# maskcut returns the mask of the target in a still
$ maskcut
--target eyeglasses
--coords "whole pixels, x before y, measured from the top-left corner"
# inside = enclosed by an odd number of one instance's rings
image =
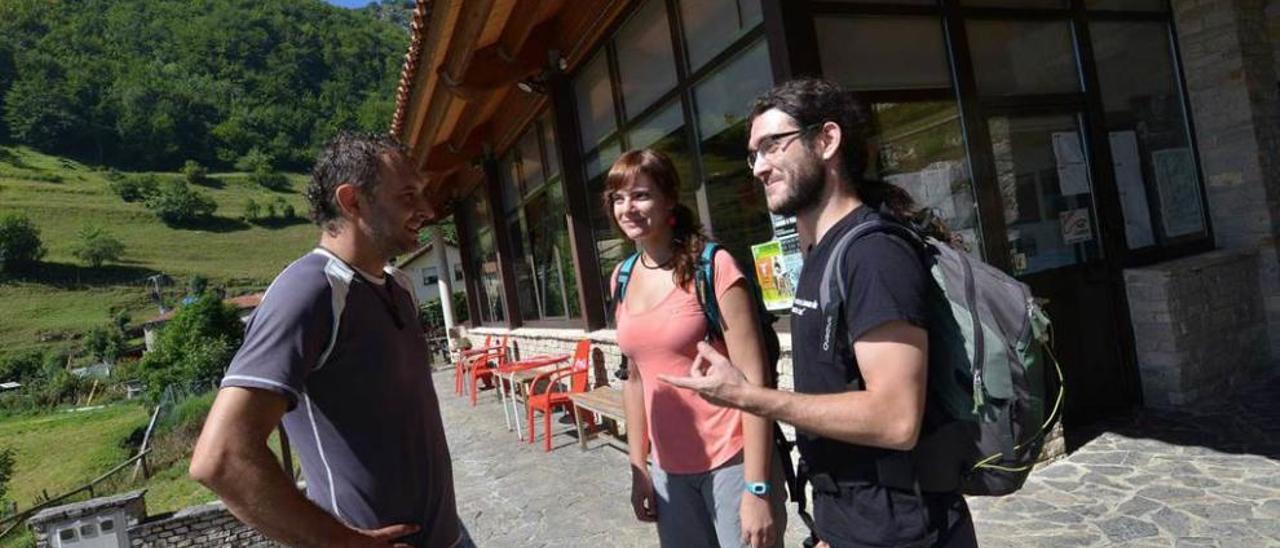
[[[761,156],[769,156],[784,148],[784,144],[783,140],[800,135],[818,126],[820,124],[814,124],[800,129],[772,134],[763,137],[759,140],[756,150],[749,150],[746,159],[748,167],[753,169]]]

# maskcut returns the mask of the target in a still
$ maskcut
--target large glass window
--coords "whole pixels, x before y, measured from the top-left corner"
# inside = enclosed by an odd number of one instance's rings
[[[773,84],[769,66],[767,48],[764,41],[759,41],[694,86],[694,94],[702,168],[714,237],[744,263],[751,257],[750,246],[772,238],[771,219],[766,205],[762,186],[754,177],[745,162],[745,152],[748,135],[746,117],[748,105],[744,99],[765,91]]]
[[[934,102],[878,103],[871,106],[873,129],[869,141],[878,151],[869,166],[871,174],[907,190],[921,207],[930,208],[944,221],[954,237],[975,257],[982,257],[978,216],[958,108],[953,101]]]
[[[595,148],[609,134],[616,128],[616,121],[611,81],[608,72],[608,61],[606,53],[601,50],[582,70],[580,74],[574,81],[574,86],[579,126],[583,149]]]
[[[941,23],[938,17],[818,17],[815,22],[824,76],[855,90],[949,88],[951,81]]]
[[[480,304],[482,323],[505,322],[505,313],[501,275],[497,260],[496,247],[493,236],[493,230],[487,195],[482,186],[475,191],[467,201],[471,205],[462,212],[468,217],[468,233],[463,236],[468,240],[471,256],[462,258],[469,261],[476,276],[474,287],[478,294],[476,298]]]
[[[1130,250],[1204,237],[1206,233],[1200,181],[1190,140],[1173,60],[1167,24],[1163,22],[1125,22],[1097,21],[1089,25],[1097,67],[1112,160],[1124,218],[1126,242]]]
[[[575,317],[580,314],[576,290],[576,275],[573,268],[558,159],[555,155],[554,133],[549,130],[550,120],[543,119],[534,123],[502,159],[504,177],[510,180],[503,186],[516,192],[505,210],[511,236],[521,315],[524,320],[557,319]]]
[[[1039,116],[995,116],[988,119],[997,178],[1010,247],[1010,263],[1015,274],[1028,274],[1087,262],[1101,257],[1102,251],[1098,238],[1096,212],[1093,206],[1093,191],[1087,157],[1084,153],[1080,117],[1074,114]]]
[[[978,91],[983,95],[1012,95],[1080,92],[1080,86],[1069,21],[1018,21],[969,19],[965,23],[970,45]]]
[[[762,194],[744,164],[746,136],[744,120],[750,98],[772,85],[770,65],[764,40],[751,38],[762,34],[759,0],[684,0],[674,3],[677,17],[669,17],[664,0],[647,0],[574,78],[582,136],[584,167],[590,193],[591,217],[604,294],[609,297],[609,278],[616,264],[634,251],[634,246],[616,231],[609,212],[603,206],[603,183],[608,170],[622,151],[650,147],[670,156],[681,178],[680,201],[695,211],[704,226],[745,264],[750,259],[749,245],[771,238],[769,218]],[[683,40],[684,59],[673,55],[672,36]],[[599,120],[605,113],[615,117],[610,124]],[[701,80],[694,82],[686,76],[696,73]],[[724,59],[719,66],[709,64],[715,59]],[[612,103],[604,99],[607,93],[613,93]],[[610,105],[624,105],[620,113]]]
[[[636,116],[675,86],[677,78],[669,24],[665,4],[660,0],[652,0],[645,3],[619,31],[615,40],[620,46],[616,48],[621,92],[627,117]]]
[[[932,209],[971,254],[982,256],[978,216],[958,105],[952,100],[880,102],[869,105],[871,128],[867,141],[878,152],[872,155],[865,175],[882,179],[908,191],[920,206]],[[826,16],[818,19],[817,26],[824,75],[852,89],[863,91],[895,91],[919,89],[950,90],[952,85],[940,18],[929,16]]]
[[[680,2],[680,10],[690,68],[695,71],[763,20],[759,0],[698,0]]]

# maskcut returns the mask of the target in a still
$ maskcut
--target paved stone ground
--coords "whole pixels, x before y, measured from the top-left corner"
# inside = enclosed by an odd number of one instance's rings
[[[1280,546],[1280,383],[1279,379],[1260,385],[1226,403],[1190,413],[1148,411],[1131,420],[1103,425],[1099,435],[1071,454],[1034,472],[1027,485],[1015,495],[999,498],[969,498],[982,546]],[[656,530],[634,520],[629,503],[629,475],[625,452],[593,438],[588,451],[579,451],[572,424],[553,421],[553,451],[545,454],[541,445],[521,445],[505,427],[502,411],[493,392],[482,392],[477,408],[453,393],[452,372],[435,376],[452,454],[460,515],[479,547],[590,546],[657,546]],[[804,535],[793,506],[785,545],[798,546]]]
[[[1064,458],[1034,472],[1025,487],[1012,497],[969,499],[983,546],[1236,546],[1245,547],[1280,546],[1280,377],[1253,387],[1220,404],[1201,407],[1196,413],[1146,410],[1133,419],[1101,426],[1101,434]]]

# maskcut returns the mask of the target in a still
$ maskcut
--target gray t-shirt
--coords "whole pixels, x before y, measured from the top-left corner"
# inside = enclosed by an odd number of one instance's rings
[[[284,417],[285,428],[300,459],[307,482],[307,498],[346,523],[365,530],[400,523],[418,524],[423,531],[407,541],[426,547],[452,547],[460,541],[450,458],[410,279],[392,267],[382,280],[370,280],[324,249],[318,249],[291,264],[274,280],[248,324],[244,341],[220,386],[267,390],[287,398],[290,410]]]

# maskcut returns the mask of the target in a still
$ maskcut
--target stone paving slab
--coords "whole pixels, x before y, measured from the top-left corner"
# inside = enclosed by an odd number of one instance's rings
[[[998,498],[970,497],[980,542],[988,547],[1145,546],[1280,546],[1280,382],[1279,378],[1221,405],[1201,408],[1197,413],[1145,411],[1134,419],[1103,425],[1100,434],[1065,458],[1036,470],[1024,488],[1014,495]],[[435,375],[454,466],[459,513],[479,547],[598,546],[637,547],[658,545],[654,527],[634,520],[629,502],[630,480],[626,453],[595,438],[586,452],[578,450],[573,424],[553,419],[553,451],[545,454],[541,445],[518,444],[515,433],[507,431],[495,393],[483,392],[476,407],[452,393],[452,372]],[[786,546],[798,546],[806,534],[791,504]],[[541,420],[535,424],[541,437]]]

